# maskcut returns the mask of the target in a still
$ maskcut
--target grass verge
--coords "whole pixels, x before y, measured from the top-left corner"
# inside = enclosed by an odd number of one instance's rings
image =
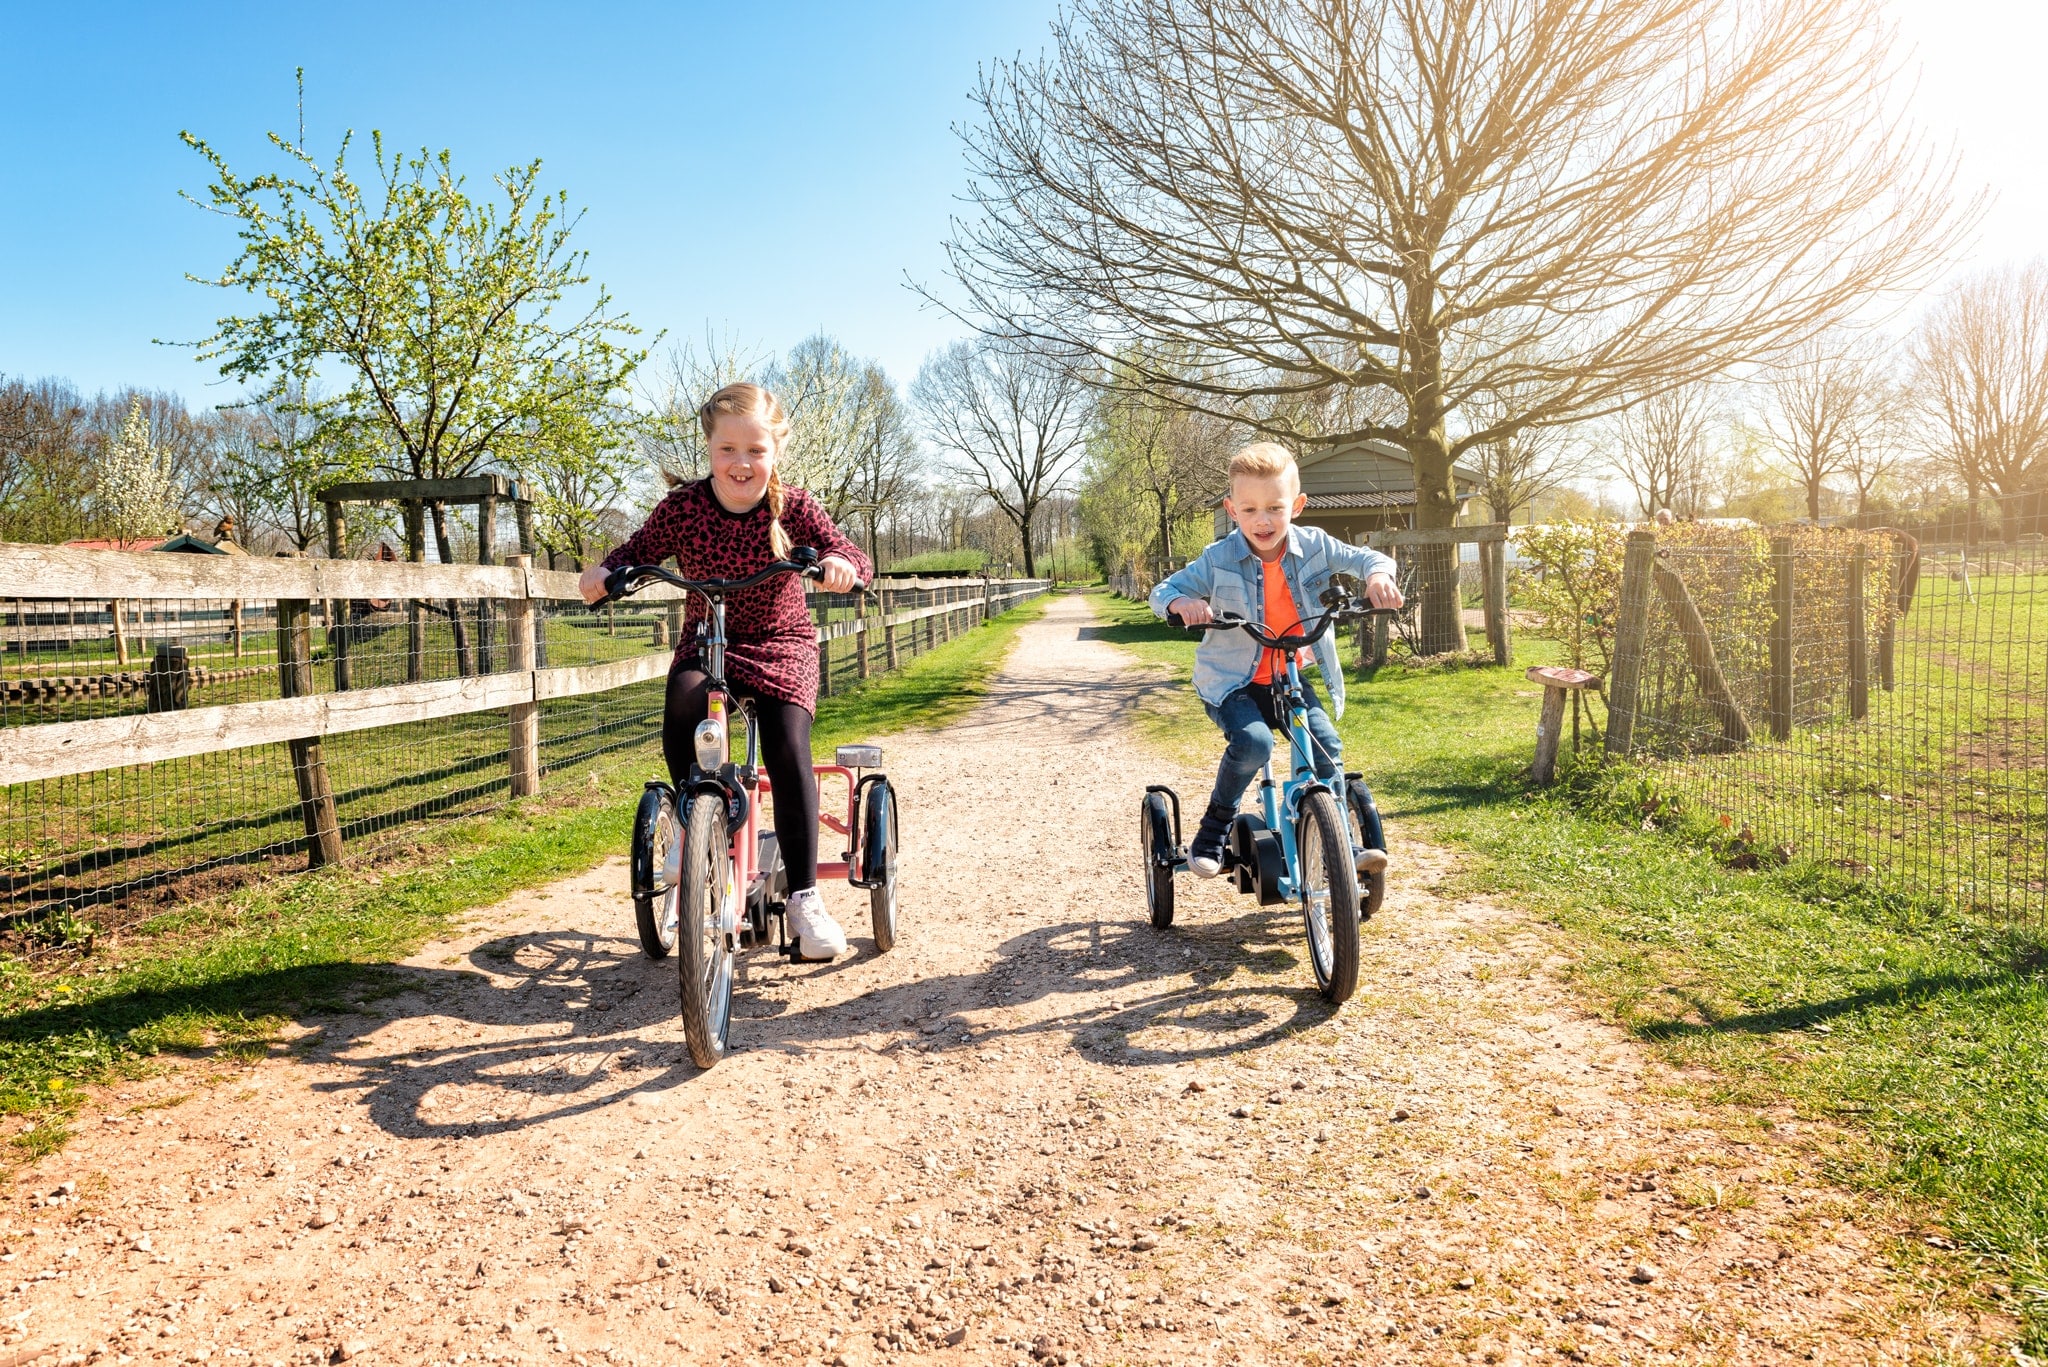
[[[1873,1142],[1840,1146],[1839,1179],[1925,1205],[1941,1222],[1916,1236],[1981,1254],[2035,1350],[2048,1345],[2048,960],[2041,941],[1946,912],[1937,904],[1869,890],[1811,864],[1735,869],[1707,842],[1654,825],[1669,814],[1613,801],[1622,784],[1595,784],[1609,799],[1589,804],[1565,791],[1531,792],[1526,781],[1539,696],[1515,668],[1386,669],[1347,678],[1346,767],[1363,769],[1385,812],[1419,834],[1470,853],[1461,877],[1474,890],[1507,896],[1559,929],[1573,950],[1575,979],[1631,1032],[1676,1063],[1712,1070],[1712,1100],[1777,1109],[1836,1123]],[[1154,620],[1144,605],[1099,598],[1108,638],[1184,676],[1192,666],[1193,642]],[[1153,739],[1190,762],[1212,763],[1218,739],[1188,692],[1154,706],[1141,723]],[[1524,665],[1548,660],[1548,641],[1519,640]]]
[[[83,1088],[129,1076],[165,1052],[234,1058],[262,1054],[295,1015],[342,1010],[385,989],[391,978],[380,967],[405,956],[472,910],[495,903],[511,891],[574,875],[622,850],[644,776],[660,765],[657,746],[620,752],[619,760],[560,790],[474,818],[423,827],[417,842],[366,867],[348,866],[276,880],[173,909],[138,927],[118,956],[88,956],[57,972],[32,973],[15,963],[0,978],[0,1113],[24,1119],[10,1140],[31,1159],[62,1146]],[[1041,597],[842,696],[821,700],[814,735],[816,753],[827,757],[839,743],[949,722],[980,699],[1021,627],[1043,613],[1047,600]]]

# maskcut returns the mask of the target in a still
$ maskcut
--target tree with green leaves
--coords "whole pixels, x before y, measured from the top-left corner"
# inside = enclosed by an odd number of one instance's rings
[[[220,275],[191,279],[256,296],[268,307],[222,318],[198,350],[232,380],[276,384],[276,377],[336,373],[341,387],[309,407],[324,446],[361,453],[372,467],[409,479],[445,481],[496,468],[525,473],[561,434],[583,432],[602,419],[646,354],[631,344],[638,330],[612,310],[611,296],[587,272],[587,254],[569,245],[577,219],[563,194],[542,191],[538,160],[497,175],[497,197],[473,196],[449,153],[387,154],[380,134],[372,132],[372,177],[361,181],[348,169],[349,136],[325,166],[309,150],[302,127],[296,139],[269,134],[285,166],[245,177],[213,145],[189,132],[180,135],[210,166],[214,180],[201,204],[235,223],[241,251]],[[446,505],[435,501],[428,509],[440,559],[454,557]],[[414,533],[408,555],[423,560],[425,547]]]

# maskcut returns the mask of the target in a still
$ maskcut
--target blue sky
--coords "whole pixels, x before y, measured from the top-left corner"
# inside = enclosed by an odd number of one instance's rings
[[[266,164],[264,130],[293,126],[293,67],[305,66],[309,140],[330,152],[344,128],[381,128],[393,145],[449,147],[472,180],[537,155],[546,182],[588,210],[576,238],[632,319],[680,339],[712,328],[776,349],[823,329],[907,381],[924,355],[959,330],[904,289],[903,278],[941,279],[940,243],[964,177],[951,124],[965,117],[978,64],[1043,45],[1053,0],[873,5],[586,5],[367,3],[344,6],[0,3],[12,56],[0,110],[0,373],[66,375],[88,389],[131,383],[176,389],[200,404],[227,397],[209,370],[151,338],[197,340],[235,296],[185,282],[183,273],[219,270],[233,253],[228,225],[177,198],[204,189],[203,164],[176,137],[186,127],[218,145],[245,172]],[[1995,0],[1890,0],[1915,56],[1916,113],[1964,151],[1967,171],[2000,194],[1970,257],[1982,263],[2048,251],[2048,189],[2033,61],[2048,44],[2048,7]]]
[[[681,338],[712,328],[780,349],[822,328],[907,381],[924,355],[960,330],[922,307],[902,281],[942,276],[939,244],[964,177],[951,124],[965,117],[978,63],[1043,45],[1053,4],[703,5],[358,4],[346,6],[2,3],[0,9],[15,56],[0,101],[0,373],[66,375],[88,389],[130,383],[173,388],[202,403],[226,397],[209,368],[151,338],[197,340],[238,296],[186,282],[183,273],[219,271],[233,255],[229,225],[177,197],[205,189],[204,163],[177,140],[184,127],[215,143],[243,174],[271,164],[263,133],[295,125],[293,67],[305,66],[308,141],[330,154],[344,129],[383,129],[388,145],[449,147],[473,181],[538,156],[545,181],[588,210],[574,238],[634,322]]]

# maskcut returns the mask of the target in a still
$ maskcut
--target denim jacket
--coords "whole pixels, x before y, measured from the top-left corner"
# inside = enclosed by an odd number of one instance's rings
[[[1236,616],[1264,624],[1263,578],[1260,559],[1240,530],[1234,529],[1185,567],[1164,579],[1150,592],[1149,603],[1156,615],[1165,618],[1170,603],[1181,596],[1208,600],[1216,615]],[[1279,562],[1302,621],[1309,622],[1323,611],[1319,597],[1335,574],[1349,574],[1363,580],[1376,573],[1396,574],[1395,561],[1378,551],[1348,544],[1315,527],[1296,524],[1289,527],[1287,548]],[[1261,647],[1243,631],[1207,631],[1197,648],[1193,680],[1198,695],[1208,704],[1219,707],[1229,695],[1250,683],[1259,663]],[[1330,632],[1314,645],[1314,658],[1329,688],[1334,716],[1341,718],[1345,705],[1344,678],[1334,637]]]

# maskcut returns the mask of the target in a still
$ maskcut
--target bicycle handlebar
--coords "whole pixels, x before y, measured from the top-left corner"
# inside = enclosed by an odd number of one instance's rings
[[[1206,623],[1187,623],[1178,614],[1169,611],[1167,618],[1170,624],[1197,631],[1220,630],[1242,630],[1265,648],[1283,651],[1292,651],[1312,646],[1320,640],[1340,617],[1355,616],[1396,616],[1400,609],[1337,605],[1317,617],[1315,626],[1304,633],[1276,636],[1257,623],[1245,618],[1217,617]]]
[[[651,582],[660,581],[708,599],[752,587],[782,574],[791,573],[814,580],[824,577],[815,548],[799,547],[792,550],[790,559],[776,561],[751,574],[738,579],[689,580],[659,565],[621,566],[607,574],[604,596],[588,606],[595,608],[631,595]],[[869,585],[857,581],[855,591],[865,590]]]

